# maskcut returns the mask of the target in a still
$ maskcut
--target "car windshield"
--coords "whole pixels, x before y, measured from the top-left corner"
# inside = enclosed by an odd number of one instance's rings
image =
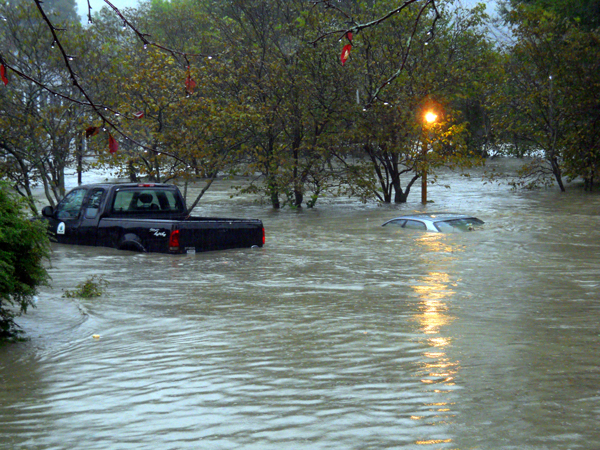
[[[476,227],[484,224],[484,222],[478,219],[470,217],[471,218],[466,218],[452,219],[441,221],[435,222],[436,228],[441,232],[449,232],[472,231]]]
[[[56,217],[60,220],[70,220],[78,218],[79,216],[83,200],[88,190],[82,188],[80,189],[76,189],[68,193],[59,203],[56,208]]]

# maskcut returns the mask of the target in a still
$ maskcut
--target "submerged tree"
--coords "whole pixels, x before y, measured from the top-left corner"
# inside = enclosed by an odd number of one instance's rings
[[[563,178],[572,179],[582,176],[587,188],[591,188],[598,173],[600,158],[600,118],[598,94],[600,83],[600,49],[598,32],[586,31],[575,22],[543,9],[520,6],[512,10],[508,17],[513,27],[514,43],[507,48],[505,69],[507,76],[504,88],[497,97],[497,102],[505,108],[498,118],[498,126],[523,142],[529,142],[534,152],[532,162],[524,166],[518,185],[532,187],[544,183],[556,182],[561,190],[566,190]]]
[[[223,101],[236,103],[247,115],[247,139],[241,157],[245,167],[240,172],[251,176],[253,182],[243,190],[247,192],[264,192],[275,209],[287,204],[299,208],[308,197],[307,203],[310,207],[328,186],[329,169],[328,165],[332,134],[341,131],[337,126],[343,115],[348,96],[348,90],[336,58],[337,49],[324,46],[314,48],[308,43],[314,28],[321,26],[321,15],[315,14],[307,2],[297,1],[290,2],[259,0],[231,2],[215,12],[214,19],[223,42],[226,62],[230,75],[222,78],[219,91],[226,96]]]
[[[435,39],[428,40],[432,24],[421,16],[418,27],[413,26],[422,9],[406,10],[403,16],[389,19],[366,36],[355,37],[352,51],[355,57],[347,63],[347,70],[353,71],[357,100],[366,99],[353,107],[352,153],[341,152],[339,160],[346,169],[349,190],[365,199],[375,196],[379,201],[401,203],[406,202],[412,186],[426,172],[434,175],[429,181],[435,181],[435,170],[443,166],[458,166],[467,167],[480,161],[465,144],[467,125],[457,107],[465,91],[477,92],[476,85],[484,85],[486,74],[493,62],[491,46],[486,40],[482,26],[486,19],[482,7],[470,11],[457,10],[453,12],[441,10],[443,15],[430,17],[430,21],[436,20]],[[403,58],[402,71],[390,85],[381,90],[380,83],[396,73],[396,61],[399,54]],[[424,115],[428,108],[432,108],[438,116],[436,124],[426,130]],[[424,146],[430,147],[433,143],[432,150],[424,154]],[[370,101],[377,96],[378,102]],[[380,8],[387,7],[384,1]]]
[[[459,14],[437,0],[406,0],[390,11],[388,2],[376,2],[368,7],[358,2],[242,0],[220,4],[191,0],[155,1],[144,3],[139,9],[122,12],[110,5],[92,18],[86,31],[73,27],[73,35],[83,34],[86,38],[66,40],[69,36],[51,23],[40,0],[32,0],[48,29],[47,39],[61,47],[53,57],[66,69],[55,76],[64,92],[45,81],[37,83],[9,52],[2,59],[13,85],[16,75],[60,100],[61,107],[72,103],[78,119],[53,121],[62,126],[62,155],[47,157],[48,162],[82,166],[84,150],[136,180],[141,176],[163,181],[176,177],[191,179],[204,178],[207,188],[217,175],[244,174],[251,180],[245,191],[265,193],[273,207],[311,205],[328,189],[386,201],[405,202],[414,181],[440,164],[472,162],[464,143],[466,124],[460,113],[465,90],[479,95],[476,85],[488,68],[489,47],[481,35],[482,10]],[[443,119],[436,125],[435,152],[423,159],[419,110],[430,99],[444,107]],[[61,195],[60,181],[51,181],[47,186]],[[88,146],[81,147],[81,133],[87,128]],[[366,158],[367,164],[356,164],[356,157]],[[71,49],[79,55],[71,62]],[[407,173],[408,181],[399,178]]]

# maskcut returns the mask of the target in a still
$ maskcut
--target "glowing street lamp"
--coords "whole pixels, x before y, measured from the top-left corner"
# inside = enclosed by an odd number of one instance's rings
[[[432,124],[436,121],[438,116],[435,112],[431,111],[427,111],[424,116],[425,124],[423,128],[422,139],[422,146],[423,166],[421,192],[421,200],[422,204],[427,204],[427,171],[426,162],[428,141],[427,137],[427,126]]]
[[[431,124],[435,122],[437,118],[437,114],[434,113],[436,112],[428,111],[425,115],[425,121],[429,124]]]

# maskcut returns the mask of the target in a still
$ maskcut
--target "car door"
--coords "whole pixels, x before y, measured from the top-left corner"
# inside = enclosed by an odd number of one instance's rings
[[[79,234],[79,227],[82,217],[82,206],[88,190],[84,188],[79,188],[71,191],[60,201],[56,207],[52,216],[49,220],[50,226],[50,231],[53,232],[57,242],[69,244],[78,244],[80,239]]]
[[[78,229],[78,244],[85,245],[95,246],[97,241],[98,228],[98,224],[103,207],[106,195],[106,190],[103,188],[95,188],[90,189],[84,201],[81,216],[82,214]]]

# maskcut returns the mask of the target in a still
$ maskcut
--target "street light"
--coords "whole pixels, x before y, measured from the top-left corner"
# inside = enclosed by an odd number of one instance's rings
[[[431,124],[435,122],[437,118],[437,114],[435,112],[429,111],[425,114],[425,121],[429,124]]]
[[[437,114],[432,111],[427,111],[424,116],[425,122],[422,132],[422,150],[423,162],[422,183],[421,200],[422,204],[427,204],[427,168],[426,164],[428,137],[428,126],[434,123],[437,119]]]

